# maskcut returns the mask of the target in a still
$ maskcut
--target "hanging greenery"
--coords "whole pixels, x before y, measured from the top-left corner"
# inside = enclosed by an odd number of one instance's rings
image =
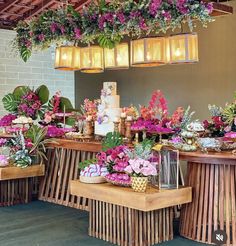
[[[169,29],[173,30],[181,26],[182,23],[188,23],[190,30],[193,30],[193,21],[199,21],[204,26],[212,20],[210,14],[212,11],[212,4],[194,0],[141,0],[143,1],[128,0],[123,2],[114,0],[108,3],[103,0],[97,4],[93,2],[83,8],[82,14],[76,11],[70,5],[65,8],[53,10],[47,10],[38,17],[28,21],[19,22],[16,28],[17,35],[14,41],[14,47],[18,50],[21,57],[24,61],[28,60],[33,50],[41,50],[49,47],[52,45],[58,45],[65,42],[80,44],[90,44],[96,42],[102,47],[112,48],[121,41],[124,36],[138,37],[142,35],[147,36],[151,33],[153,34],[164,33]]]

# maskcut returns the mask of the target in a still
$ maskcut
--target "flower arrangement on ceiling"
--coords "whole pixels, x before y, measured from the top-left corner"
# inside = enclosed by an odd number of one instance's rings
[[[213,19],[210,15],[213,9],[211,3],[206,3],[202,1],[192,0],[145,0],[139,1],[131,0],[123,2],[114,0],[108,3],[103,0],[97,4],[93,2],[83,8],[82,13],[76,12],[71,5],[64,8],[53,10],[47,10],[38,17],[27,21],[23,21],[19,22],[16,28],[17,35],[14,41],[14,47],[18,50],[21,57],[26,62],[34,49],[42,50],[52,45],[65,43],[66,42],[80,44],[89,44],[97,42],[101,47],[112,48],[116,46],[126,35],[132,37],[148,36],[150,34],[157,34],[161,32],[165,33],[168,30],[173,30],[180,27],[183,23],[187,23],[190,29],[193,30],[195,20],[201,22],[204,26]]]

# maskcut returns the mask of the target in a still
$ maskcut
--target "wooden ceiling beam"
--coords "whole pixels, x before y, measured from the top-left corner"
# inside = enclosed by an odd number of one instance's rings
[[[12,6],[21,8],[26,9],[34,9],[35,7],[35,5],[29,5],[17,3],[16,3]]]
[[[82,0],[80,1],[74,5],[74,9],[78,11],[82,9],[83,5],[90,2],[92,0]]]
[[[0,13],[4,12],[5,11],[16,3],[18,0],[7,0],[5,3],[1,4],[0,5]]]
[[[222,3],[214,2],[213,3],[213,11],[211,15],[215,17],[220,16],[231,14],[233,14],[233,7]]]
[[[17,19],[17,22],[21,20],[24,20],[34,16],[40,13],[41,12],[50,5],[56,1],[52,0],[46,0],[46,1],[39,3],[34,9],[30,10],[23,14],[23,16],[21,18]]]

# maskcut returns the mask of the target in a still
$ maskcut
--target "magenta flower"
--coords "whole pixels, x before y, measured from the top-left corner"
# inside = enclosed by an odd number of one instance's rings
[[[81,37],[81,30],[79,28],[75,28],[74,30],[75,36],[76,39],[80,39]]]
[[[0,127],[4,127],[9,126],[13,123],[11,122],[17,118],[17,116],[13,114],[9,114],[4,116],[0,119]]]
[[[148,26],[146,24],[144,19],[142,17],[139,22],[139,26],[141,30],[147,30],[148,28]]]
[[[39,34],[38,37],[39,42],[40,41],[44,41],[45,39],[45,35],[43,34]]]
[[[0,147],[3,147],[7,142],[8,141],[4,138],[0,138]]]
[[[53,22],[52,24],[51,22],[50,29],[53,34],[54,33],[55,33],[58,27],[57,23]]]
[[[213,3],[211,2],[206,4],[206,8],[209,14],[211,14],[213,11]]]
[[[162,0],[153,0],[150,2],[149,9],[149,13],[154,16],[156,15],[158,10],[160,9],[162,2]]]
[[[121,12],[117,14],[117,17],[121,24],[124,24],[125,22],[125,15]]]

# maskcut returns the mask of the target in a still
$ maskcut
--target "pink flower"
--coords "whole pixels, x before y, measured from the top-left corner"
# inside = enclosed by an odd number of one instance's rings
[[[75,28],[74,30],[75,36],[76,39],[80,39],[81,37],[81,30],[79,28]]]
[[[149,9],[149,13],[154,16],[156,15],[158,10],[160,9],[162,2],[162,0],[153,0],[150,2]]]
[[[125,22],[125,17],[123,13],[121,12],[117,14],[117,17],[121,24],[124,24]]]
[[[3,166],[7,166],[9,162],[8,161],[8,157],[4,155],[0,155],[0,166],[5,167]]]
[[[138,158],[137,159],[133,159],[129,160],[129,166],[126,167],[125,170],[128,173],[132,176],[133,175],[144,176],[148,176],[157,175],[157,163],[150,162],[150,161]]]
[[[45,39],[45,35],[43,34],[39,34],[38,37],[39,42],[40,41],[44,41]]]

